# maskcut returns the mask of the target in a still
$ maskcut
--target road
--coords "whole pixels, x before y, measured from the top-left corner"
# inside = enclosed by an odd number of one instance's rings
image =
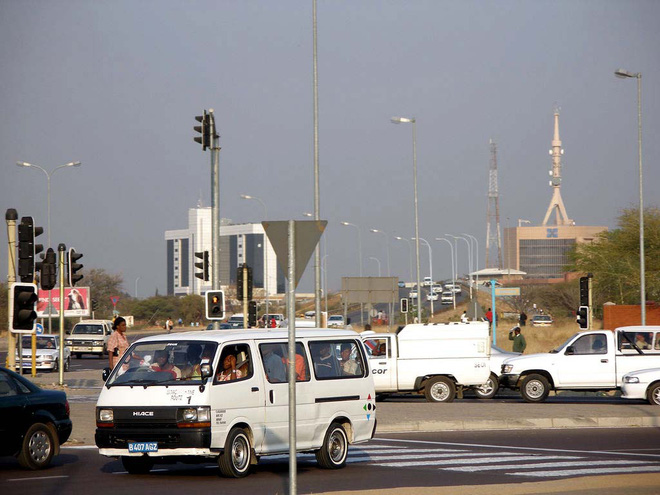
[[[366,490],[383,493],[395,488],[397,494],[420,493],[544,493],[552,491],[565,493],[579,486],[594,489],[593,493],[657,493],[660,489],[660,432],[650,428],[625,429],[536,430],[511,433],[506,431],[482,432],[407,433],[379,435],[369,443],[351,448],[346,468],[338,472],[318,469],[312,454],[299,454],[298,459],[298,493],[351,492]],[[264,493],[288,493],[288,457],[284,455],[262,459],[247,479],[219,479],[217,466],[213,463],[194,465],[157,465],[149,475],[128,475],[119,461],[100,456],[94,448],[64,448],[49,469],[39,472],[30,472],[19,469],[17,462],[10,458],[0,458],[0,483],[14,495],[35,495],[55,493],[86,493],[92,485],[96,494],[135,492],[174,492],[179,487],[182,492],[220,491],[224,494]],[[526,489],[513,491],[512,486]]]

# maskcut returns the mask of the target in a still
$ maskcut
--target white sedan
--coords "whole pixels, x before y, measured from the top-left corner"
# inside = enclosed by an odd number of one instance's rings
[[[653,368],[628,373],[623,376],[621,388],[622,392],[622,397],[628,399],[641,399],[646,400],[652,405],[660,405],[660,368]]]
[[[59,368],[59,336],[55,335],[38,335],[36,338],[36,370],[46,370],[57,371]],[[22,365],[24,369],[31,369],[32,365],[32,336],[22,336]],[[70,365],[71,355],[71,351],[68,346],[64,346],[63,352],[64,360],[64,370],[68,371]],[[19,368],[18,352],[17,348],[16,355],[17,360],[16,368]]]
[[[439,298],[439,294],[436,292],[431,292],[427,294],[427,300],[430,301],[437,301]]]

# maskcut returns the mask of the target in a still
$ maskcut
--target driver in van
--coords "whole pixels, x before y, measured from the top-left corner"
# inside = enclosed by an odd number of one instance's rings
[[[156,363],[150,367],[155,371],[159,371],[170,372],[174,378],[181,378],[181,370],[177,367],[169,363],[169,352],[166,350],[156,350],[155,353],[155,357]]]

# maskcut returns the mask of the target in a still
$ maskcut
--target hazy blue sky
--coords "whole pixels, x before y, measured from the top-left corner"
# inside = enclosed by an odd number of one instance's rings
[[[390,124],[391,115],[417,117],[420,236],[432,242],[435,278],[450,276],[448,245],[431,240],[446,233],[469,232],[479,239],[482,268],[485,246],[490,137],[498,143],[501,228],[522,218],[541,223],[553,192],[548,185],[554,104],[561,106],[560,131],[564,149],[562,194],[569,216],[581,225],[614,225],[621,209],[638,203],[636,81],[614,78],[613,71],[619,67],[643,73],[645,204],[660,205],[660,82],[660,1],[392,1],[318,0],[318,26],[321,216],[329,221],[327,232],[329,287],[337,290],[342,276],[358,275],[357,229],[338,224],[343,220],[362,226],[364,275],[377,275],[376,256],[386,272],[385,238],[369,228],[409,237],[414,235],[413,216],[411,126]],[[123,275],[125,290],[143,296],[165,291],[165,230],[187,227],[187,211],[201,200],[210,206],[210,157],[193,140],[194,116],[214,107],[221,138],[221,216],[237,222],[262,221],[262,207],[255,201],[240,200],[241,192],[259,197],[267,204],[270,220],[303,219],[302,213],[313,209],[312,1],[58,1],[0,0],[0,66],[2,70],[0,136],[0,207],[35,217],[46,228],[46,176],[40,171],[16,167],[17,159],[50,169],[73,160],[83,161],[81,168],[60,170],[52,177],[52,246],[62,242],[83,252],[85,268],[96,267]],[[409,245],[390,239],[392,274],[408,278]],[[460,242],[460,271],[465,273],[466,245]],[[311,289],[311,263],[299,289]],[[427,248],[422,247],[422,277],[428,270]],[[0,244],[0,260],[6,260],[6,241]]]

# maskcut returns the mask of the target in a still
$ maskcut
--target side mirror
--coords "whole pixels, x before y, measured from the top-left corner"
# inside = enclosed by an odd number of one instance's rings
[[[565,355],[574,355],[575,353],[575,349],[573,346],[569,346],[566,348]]]
[[[202,364],[200,368],[202,380],[204,380],[212,376],[213,376],[213,370],[211,364],[210,364],[204,363],[206,364]]]
[[[71,334],[71,330],[67,330],[65,331],[66,335],[70,335]]]
[[[102,374],[102,379],[104,382],[107,381],[108,378],[111,372],[111,368],[107,367],[103,369]]]

